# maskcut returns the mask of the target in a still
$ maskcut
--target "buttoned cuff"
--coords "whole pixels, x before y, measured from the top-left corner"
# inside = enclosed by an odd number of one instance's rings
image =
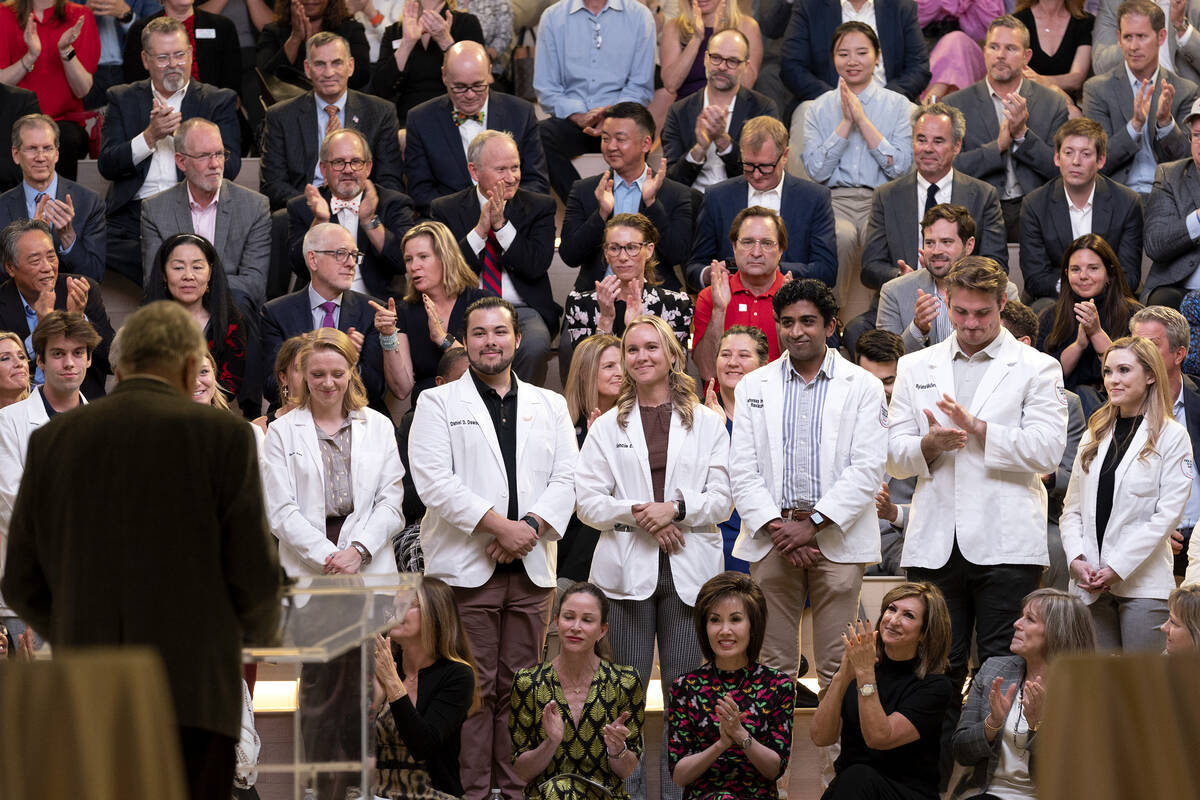
[[[132,160],[134,164],[139,164],[153,153],[153,149],[148,145],[143,134],[140,133],[131,139],[131,146]]]
[[[1186,225],[1189,235],[1193,241],[1200,241],[1200,209],[1196,209],[1189,213],[1186,218]]]
[[[503,250],[507,251],[510,247],[515,239],[516,235],[516,231],[515,227],[511,221],[506,221],[505,225],[500,229],[494,232],[497,240]]]
[[[1156,140],[1160,140],[1169,135],[1171,131],[1175,128],[1175,124],[1172,118],[1167,125],[1160,127],[1156,127]]]

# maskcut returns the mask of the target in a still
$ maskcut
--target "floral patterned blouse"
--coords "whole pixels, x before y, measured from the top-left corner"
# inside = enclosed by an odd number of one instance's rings
[[[684,350],[688,351],[688,341],[693,315],[693,304],[685,293],[668,290],[661,287],[644,287],[643,292],[644,314],[658,316],[670,325]],[[580,292],[574,290],[568,295],[563,323],[570,337],[572,345],[598,332],[599,309],[595,291]],[[612,333],[620,337],[624,331],[625,301],[617,301],[615,318]]]
[[[670,690],[668,758],[672,771],[682,758],[702,751],[720,739],[720,726],[716,711],[717,699],[730,693],[740,709],[748,714],[742,725],[754,739],[777,753],[780,758],[780,775],[786,769],[791,747],[795,689],[793,680],[784,673],[757,663],[732,671],[721,671],[709,663],[676,679]],[[775,779],[764,777],[744,755],[739,745],[734,745],[717,758],[707,771],[684,789],[683,800],[740,800],[744,798],[774,800],[778,797]]]
[[[511,713],[509,723],[513,746],[513,759],[539,745],[543,739],[542,716],[544,708],[550,700],[555,700],[564,719],[564,738],[546,769],[527,784],[524,795],[531,800],[556,800],[563,797],[591,797],[590,785],[571,776],[576,776],[603,785],[614,800],[628,800],[623,781],[611,770],[602,729],[626,711],[631,712],[625,726],[629,729],[628,748],[640,756],[642,749],[642,731],[645,714],[645,693],[636,671],[631,667],[601,661],[590,685],[580,720],[572,720],[567,701],[556,671],[549,661],[518,671],[514,678],[511,694]]]

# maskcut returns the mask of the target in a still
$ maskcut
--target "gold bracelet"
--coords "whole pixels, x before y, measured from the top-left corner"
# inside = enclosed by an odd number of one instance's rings
[[[995,726],[990,725],[988,721],[990,718],[990,714],[983,720],[984,726],[986,731],[997,732],[1001,730],[1003,726],[1003,724]]]

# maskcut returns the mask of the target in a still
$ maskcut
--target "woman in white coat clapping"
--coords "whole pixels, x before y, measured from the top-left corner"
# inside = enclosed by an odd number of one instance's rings
[[[1194,468],[1188,432],[1173,419],[1165,366],[1155,345],[1141,337],[1125,337],[1114,342],[1103,355],[1102,372],[1108,400],[1089,420],[1089,428],[1079,446],[1060,521],[1063,543],[1069,559],[1074,591],[1089,605],[1095,623],[1098,650],[1162,652],[1165,635],[1158,629],[1168,617],[1167,599],[1174,586],[1169,536],[1177,527],[1190,491]]]
[[[620,344],[624,374],[616,406],[595,421],[583,446],[575,475],[579,519],[601,532],[592,561],[591,579],[611,599],[611,624],[609,630],[614,662],[635,667],[644,685],[651,675],[656,634],[663,686],[700,665],[703,657],[693,634],[693,608],[700,586],[722,570],[723,554],[719,523],[729,517],[732,503],[727,467],[729,443],[723,419],[698,401],[693,380],[684,372],[686,356],[670,326],[657,316],[640,316],[627,325]],[[661,770],[663,791],[680,791],[672,784],[664,757]],[[631,781],[640,782],[645,773],[641,766]]]
[[[402,529],[403,472],[391,420],[368,408],[365,391],[355,366],[358,355],[348,335],[334,328],[320,328],[299,355],[303,380],[297,407],[268,428],[265,446],[265,496],[270,527],[280,543],[280,563],[292,578],[324,574],[397,573],[390,537]]]

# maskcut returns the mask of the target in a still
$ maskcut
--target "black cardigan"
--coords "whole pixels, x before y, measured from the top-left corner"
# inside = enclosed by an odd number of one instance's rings
[[[460,733],[473,699],[475,682],[472,669],[463,663],[443,658],[418,672],[418,700],[416,708],[407,694],[390,704],[392,715],[403,742],[410,753],[424,763],[435,789],[456,796],[463,794],[459,773]],[[398,662],[397,666],[403,678],[402,667]]]

